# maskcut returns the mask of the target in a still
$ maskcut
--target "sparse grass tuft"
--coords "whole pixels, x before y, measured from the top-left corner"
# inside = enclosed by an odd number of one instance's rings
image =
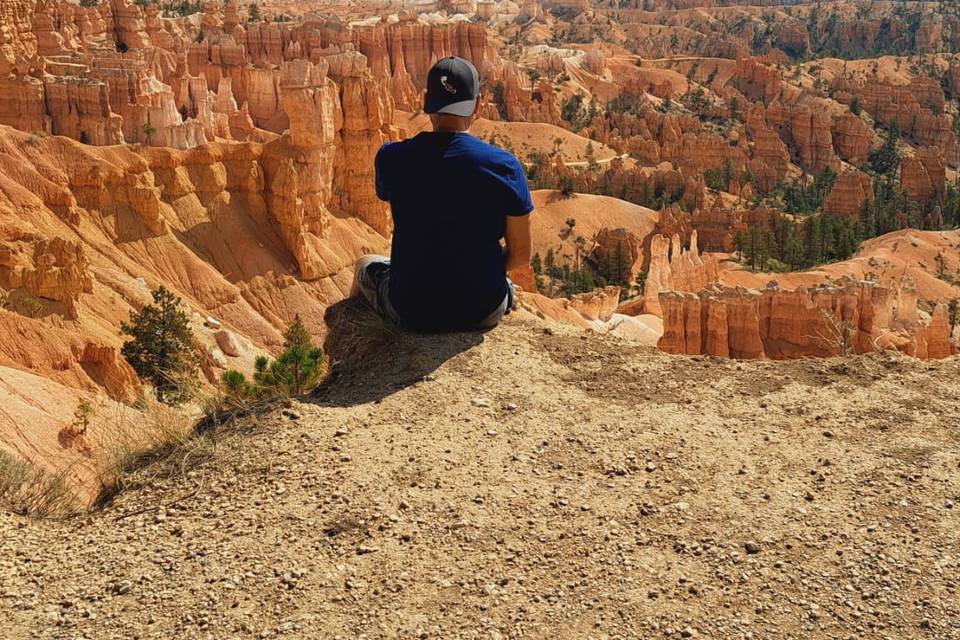
[[[385,341],[393,342],[402,337],[404,333],[396,324],[382,317],[376,313],[368,313],[358,317],[353,320],[353,325],[358,328],[355,338],[360,344],[368,343],[379,344]]]
[[[136,472],[151,467],[156,471],[152,476],[171,475],[173,470],[178,469],[185,473],[187,469],[209,458],[212,449],[210,443],[201,438],[196,437],[191,419],[186,413],[158,402],[148,402],[139,419],[133,423],[127,420],[119,421],[118,430],[110,446],[106,448],[101,459],[101,493],[96,502],[96,506],[102,506],[123,490],[143,484],[149,475],[138,476]]]
[[[154,480],[164,478],[186,478],[188,473],[216,464],[217,437],[235,426],[250,424],[251,419],[284,402],[286,398],[278,395],[267,398],[245,399],[219,393],[208,401],[199,420],[176,408],[157,402],[148,402],[143,411],[143,418],[134,425],[125,422],[121,433],[113,440],[117,443],[104,454],[101,465],[101,483],[103,488],[95,503],[94,507],[102,507],[123,491],[147,485]]]
[[[291,397],[281,391],[275,391],[265,395],[239,395],[228,393],[220,393],[209,399],[204,410],[204,417],[196,424],[196,433],[201,434],[215,434],[236,426],[240,423],[249,424],[251,418],[262,415],[271,409],[284,404],[289,404]]]
[[[37,130],[27,136],[25,140],[25,143],[30,146],[34,146],[39,143],[42,139],[47,137],[48,134],[42,130]]]
[[[123,491],[145,486],[158,479],[187,477],[188,472],[214,465],[218,436],[231,428],[254,423],[252,419],[290,399],[280,394],[257,398],[241,398],[220,394],[209,400],[201,418],[155,400],[142,400],[136,409],[122,408],[116,417],[109,443],[103,444],[98,461],[100,492],[91,507],[100,509]],[[83,512],[85,505],[70,487],[70,468],[51,474],[0,451],[0,507],[19,514],[37,517],[64,517]],[[83,402],[78,406],[71,428],[79,435],[86,433],[93,411],[88,403]]]
[[[66,517],[79,511],[79,503],[77,497],[70,488],[67,481],[68,468],[53,475],[27,462],[0,451],[0,505],[18,514],[33,517]]]

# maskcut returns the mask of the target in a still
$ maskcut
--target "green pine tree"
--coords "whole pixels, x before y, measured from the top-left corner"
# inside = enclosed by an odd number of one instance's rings
[[[295,315],[293,320],[284,332],[284,350],[289,349],[295,346],[312,346],[310,335],[298,314]]]
[[[280,394],[294,396],[307,392],[318,383],[322,374],[322,351],[313,345],[307,331],[297,314],[284,333],[284,350],[273,362],[262,356],[255,361],[254,382],[260,395]]]
[[[749,230],[745,250],[745,256],[752,270],[756,270],[760,263],[762,239],[760,231],[757,227],[753,226]]]
[[[539,253],[535,253],[531,260],[531,268],[534,274],[534,284],[538,291],[543,291],[544,287],[543,271],[544,267]]]
[[[603,275],[610,284],[625,286],[629,284],[631,272],[631,266],[629,258],[629,254],[625,249],[622,242],[618,241],[616,246],[613,251],[608,254]]]
[[[541,258],[539,253],[535,253],[531,260],[531,266],[533,273],[537,276],[542,275],[543,271],[543,266]]]
[[[801,267],[803,263],[804,255],[802,243],[797,233],[791,234],[786,243],[784,255],[784,261],[793,269],[797,269]]]
[[[900,154],[898,148],[898,142],[901,136],[900,128],[898,122],[893,122],[888,128],[885,134],[883,145],[879,148],[871,151],[868,156],[868,161],[872,170],[879,175],[894,175],[900,164]]]
[[[180,306],[180,299],[162,286],[152,293],[154,303],[131,315],[130,321],[121,323],[121,333],[132,338],[123,345],[121,353],[141,378],[147,380],[153,384],[158,399],[168,404],[178,404],[188,398],[196,373],[196,358],[192,349],[193,337],[187,314]]]
[[[647,278],[648,275],[646,271],[641,271],[637,276],[635,282],[636,287],[641,293],[644,291]]]
[[[738,231],[734,236],[733,241],[735,250],[737,254],[737,260],[741,262],[744,258],[744,254],[747,241],[746,234],[742,231]]]
[[[252,395],[253,389],[243,373],[236,370],[227,370],[222,373],[221,378],[221,382],[227,401],[234,404]]]

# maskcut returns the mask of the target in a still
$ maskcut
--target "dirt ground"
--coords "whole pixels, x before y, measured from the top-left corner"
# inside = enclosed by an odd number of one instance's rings
[[[777,363],[671,357],[607,337],[568,332],[522,315],[484,336],[400,336],[385,330],[348,305],[334,313],[328,348],[338,363],[334,377],[316,396],[215,434],[192,454],[137,472],[131,488],[95,514],[61,521],[38,521],[0,513],[0,637],[7,638],[215,638],[959,638],[960,634],[960,359],[930,363],[886,356]]]

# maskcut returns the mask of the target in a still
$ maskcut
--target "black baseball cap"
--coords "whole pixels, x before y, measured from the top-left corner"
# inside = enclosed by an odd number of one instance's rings
[[[424,112],[428,114],[440,113],[466,117],[473,115],[479,94],[480,84],[478,71],[471,62],[461,57],[452,56],[440,60],[430,69],[427,79],[427,89],[424,104]]]

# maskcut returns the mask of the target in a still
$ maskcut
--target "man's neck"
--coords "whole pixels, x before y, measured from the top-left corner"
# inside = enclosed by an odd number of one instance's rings
[[[468,118],[456,117],[443,114],[431,116],[431,124],[433,128],[433,132],[438,133],[454,134],[467,132],[472,124],[472,118]]]
[[[433,132],[438,133],[446,133],[451,134],[460,133],[464,133],[468,131],[469,127],[440,126],[433,128]]]

